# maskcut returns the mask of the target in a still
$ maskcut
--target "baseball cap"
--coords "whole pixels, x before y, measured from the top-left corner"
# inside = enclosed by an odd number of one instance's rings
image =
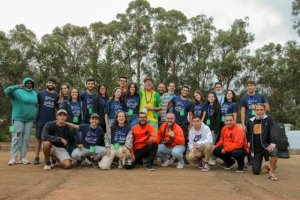
[[[90,118],[96,118],[100,119],[100,116],[96,113],[92,113],[90,116]]]
[[[57,111],[57,115],[61,114],[62,113],[66,114],[67,116],[67,111],[64,109],[60,109]]]
[[[145,83],[147,80],[151,80],[153,83],[153,81],[152,77],[146,77],[144,80]]]

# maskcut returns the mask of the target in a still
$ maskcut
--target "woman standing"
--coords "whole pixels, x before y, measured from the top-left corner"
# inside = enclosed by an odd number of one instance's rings
[[[109,100],[109,98],[107,94],[107,88],[104,84],[100,84],[98,87],[98,96],[96,97],[95,98],[93,102],[93,108],[94,112],[98,114],[100,118],[99,119],[99,124],[105,133],[106,130],[105,115],[105,109],[107,104]]]
[[[113,92],[112,99],[108,101],[107,105],[106,106],[105,113],[105,117],[106,129],[108,129],[112,124],[118,112],[123,111],[125,111],[125,107],[124,103],[121,98],[122,92],[121,88],[120,87],[116,87]]]
[[[203,96],[199,90],[195,90],[194,93],[194,100],[195,102],[193,106],[193,115],[198,116],[199,116],[202,122],[203,122],[205,118],[205,114],[203,113],[207,113],[203,111],[205,111],[205,103],[204,98]]]
[[[61,86],[59,94],[59,98],[57,104],[58,102],[59,107],[61,108],[61,107],[64,102],[64,101],[68,101],[70,97],[71,88],[69,83],[65,82],[66,83],[62,83]]]
[[[82,124],[84,119],[85,113],[84,113],[86,109],[85,105],[79,98],[79,91],[77,88],[73,88],[71,91],[71,96],[69,100],[64,102],[62,106],[62,109],[65,109],[67,112],[67,122],[70,122],[76,125]],[[79,142],[80,140],[81,142],[81,132],[77,131],[76,132],[76,136]]]
[[[125,109],[127,113],[128,118],[129,126],[132,127],[138,123],[138,118],[139,102],[139,98],[137,85],[135,83],[131,83],[129,86],[129,90],[125,96],[125,104],[126,108]]]
[[[222,128],[224,125],[224,121],[226,114],[233,114],[235,123],[237,122],[237,109],[236,96],[233,90],[228,90],[226,93],[224,102],[221,107],[221,115],[222,115],[221,120]]]

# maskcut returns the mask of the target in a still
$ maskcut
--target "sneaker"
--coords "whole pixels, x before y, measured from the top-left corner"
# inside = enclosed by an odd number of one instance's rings
[[[238,173],[242,173],[244,169],[244,165],[240,166],[238,165],[236,172]]]
[[[97,160],[92,159],[91,162],[93,167],[95,168],[99,168],[99,165]]]
[[[77,160],[75,164],[73,165],[78,169],[82,168],[81,167],[82,161],[81,160]]]
[[[22,158],[20,161],[20,164],[23,164],[26,165],[31,163],[25,158]]]
[[[146,169],[148,169],[150,171],[154,171],[156,169],[154,169],[152,164],[151,163],[147,163],[146,165]]]
[[[198,168],[201,169],[204,167],[202,159],[200,159],[198,163]]]
[[[223,167],[222,168],[226,167],[226,163],[224,162],[220,164],[219,167]]]
[[[58,163],[57,162],[55,158],[53,156],[51,159],[51,168],[55,167],[55,165],[56,167]]]
[[[184,164],[189,165],[190,163],[186,158],[186,156],[183,157],[184,161]]]
[[[34,165],[38,165],[40,162],[39,156],[38,158],[37,156],[34,160]]]
[[[85,166],[92,165],[92,159],[89,157],[87,157],[82,160],[82,165],[87,165]],[[89,161],[89,159],[90,159],[90,160]]]
[[[216,158],[213,157],[212,156],[209,160],[208,164],[213,166],[216,165]]]
[[[11,166],[15,164],[16,163],[15,159],[11,159],[10,161],[9,159],[8,165]]]
[[[200,171],[205,172],[209,172],[210,170],[209,164],[205,163],[205,164],[202,170]]]
[[[237,164],[238,163],[234,162],[231,164],[227,164],[224,168],[224,169],[229,170],[236,166]]]
[[[168,160],[163,163],[162,162],[162,167],[166,167],[172,164],[173,164],[174,160],[174,158],[173,160],[172,158]]]
[[[120,169],[123,168],[123,165],[121,160],[119,160],[118,168]],[[125,165],[125,162],[124,163]]]
[[[177,168],[180,169],[184,168],[184,162],[180,162],[180,160],[177,165]]]
[[[45,163],[44,170],[46,171],[50,171],[51,169],[51,163],[52,162],[48,161]]]

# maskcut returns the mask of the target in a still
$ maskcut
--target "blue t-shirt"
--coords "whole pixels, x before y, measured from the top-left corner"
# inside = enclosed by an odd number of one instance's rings
[[[173,105],[173,112],[175,116],[175,120],[177,124],[181,125],[184,124],[188,124],[189,122],[187,118],[188,113],[192,111],[193,107],[193,103],[188,99],[184,100],[180,97],[182,96],[175,96],[171,101]]]
[[[252,112],[251,105],[254,105],[258,103],[267,103],[267,99],[262,95],[257,92],[255,92],[254,96],[250,96],[248,93],[243,97],[241,101],[241,106],[239,107],[245,107],[245,112],[246,110],[245,117],[245,123],[247,123],[247,122],[251,117],[255,116],[255,114],[253,110]]]
[[[132,110],[132,114],[134,114],[138,114],[139,106],[139,95],[131,95],[129,96],[128,97],[128,98],[125,104],[126,106],[126,111],[128,114],[129,116],[131,113],[128,111],[131,110]]]
[[[86,106],[85,119],[83,120],[87,123],[89,122],[89,118],[92,113],[94,112],[93,109],[93,101],[96,96],[96,95],[93,91],[92,95],[89,95],[87,91],[83,92],[80,96],[80,100],[83,101]]]
[[[56,119],[55,110],[55,106],[57,106],[57,102],[59,97],[59,95],[55,93],[50,93],[46,91],[45,91],[38,93],[38,103],[39,105],[38,110],[38,114],[36,122],[36,124],[41,125],[43,125],[48,122]]]
[[[96,114],[97,112],[100,117],[99,122],[100,125],[104,125],[105,123],[105,111],[108,100],[107,98],[100,96],[99,96],[95,98],[93,104],[94,104],[93,109],[93,110]]]
[[[99,126],[98,125],[96,129],[94,129],[88,124],[80,124],[79,127],[79,131],[83,132],[82,133],[82,140],[77,143],[84,145],[83,146],[83,147],[89,149],[91,145],[92,146],[104,146],[104,133],[101,127]]]
[[[117,127],[116,129],[112,129],[111,136],[111,144],[119,143],[120,145],[124,145],[126,140],[127,135],[131,129],[129,126],[126,125],[122,127],[118,126]]]
[[[229,113],[237,113],[237,103],[233,102],[224,102],[221,108],[221,112],[222,116],[224,116]]]
[[[198,102],[194,104],[193,107],[193,115],[200,116],[201,118],[204,110],[205,112],[204,108],[205,110],[205,102]]]
[[[109,119],[114,119],[116,115],[119,111],[125,111],[125,107],[123,101],[119,101],[111,100],[107,103],[105,111],[105,114],[108,114]]]

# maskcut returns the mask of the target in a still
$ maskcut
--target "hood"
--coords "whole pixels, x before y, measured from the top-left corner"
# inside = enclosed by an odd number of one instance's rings
[[[33,82],[33,86],[32,89],[34,89],[35,83],[33,79],[29,77],[27,77],[23,79],[22,84],[26,85],[24,84],[28,81],[29,81]]]

